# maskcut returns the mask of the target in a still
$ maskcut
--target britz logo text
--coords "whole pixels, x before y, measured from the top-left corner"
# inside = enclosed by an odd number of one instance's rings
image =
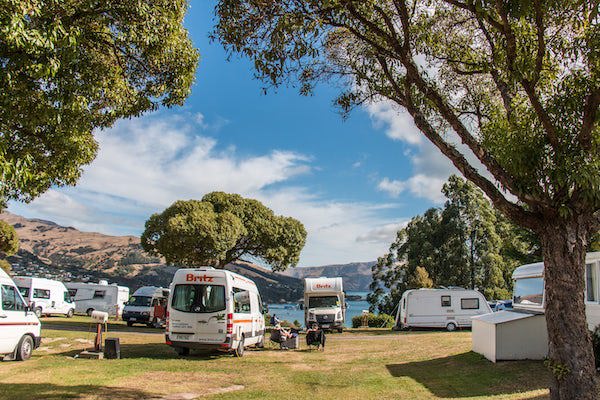
[[[206,275],[200,276],[196,276],[193,274],[186,274],[186,281],[191,282],[213,282],[214,277],[211,277]]]
[[[329,284],[317,284],[314,286],[318,289],[330,288],[333,287]]]

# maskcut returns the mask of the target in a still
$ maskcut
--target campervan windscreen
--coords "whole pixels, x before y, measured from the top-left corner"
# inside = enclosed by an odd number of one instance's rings
[[[225,287],[221,285],[180,284],[176,285],[173,294],[171,305],[173,309],[184,312],[199,313],[210,313],[224,310],[226,308],[225,303]]]
[[[339,300],[337,296],[321,296],[317,297],[309,297],[309,308],[334,308],[339,306]]]
[[[131,306],[148,307],[151,305],[151,297],[145,296],[132,296],[129,300],[127,304],[127,305]]]
[[[541,306],[543,301],[543,295],[544,283],[542,277],[536,277],[534,278],[530,278],[516,279],[514,286],[514,303],[520,305]]]

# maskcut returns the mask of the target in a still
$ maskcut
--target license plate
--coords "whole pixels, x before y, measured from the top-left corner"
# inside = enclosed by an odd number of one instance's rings
[[[177,340],[181,340],[186,341],[191,339],[191,335],[187,334],[179,334],[175,336]]]
[[[328,328],[331,326],[328,324],[322,324],[322,327],[324,328]]]
[[[132,321],[136,321],[136,318],[131,318],[128,320]]]

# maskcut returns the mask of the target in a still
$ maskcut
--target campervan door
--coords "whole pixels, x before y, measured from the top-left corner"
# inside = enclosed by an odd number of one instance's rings
[[[42,278],[18,276],[13,279],[17,285],[21,294],[28,303],[37,316],[56,314],[62,314],[72,318],[76,305],[71,298],[67,289],[63,283],[59,281]]]

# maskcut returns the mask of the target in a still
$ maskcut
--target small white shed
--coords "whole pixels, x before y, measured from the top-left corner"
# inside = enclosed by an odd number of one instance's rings
[[[546,357],[548,350],[548,343],[546,322],[544,314],[513,311],[502,311],[473,317],[472,338],[473,351],[483,355],[492,362],[504,360],[540,360]]]

